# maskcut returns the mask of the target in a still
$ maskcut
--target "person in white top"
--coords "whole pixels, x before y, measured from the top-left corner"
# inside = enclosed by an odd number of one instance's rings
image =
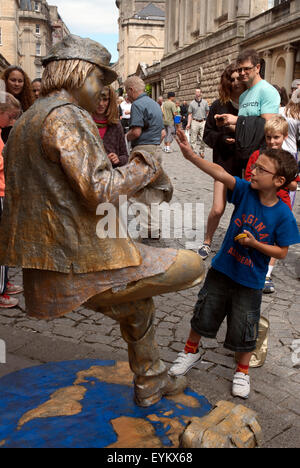
[[[287,120],[288,124],[288,136],[284,142],[282,146],[283,149],[289,151],[298,161],[298,140],[300,136],[300,89],[298,89],[293,93],[289,102],[286,107],[280,108],[279,113]],[[290,192],[291,203],[293,208],[295,201],[296,192]]]
[[[129,100],[127,95],[125,95],[125,99],[124,100],[120,105],[120,106],[122,113],[121,118],[120,116],[122,127],[123,125],[124,133],[127,133],[129,129],[129,125],[131,114],[131,103]]]
[[[293,94],[289,102],[286,107],[280,108],[279,112],[288,122],[289,128],[288,137],[283,144],[283,149],[284,149],[290,152],[296,157],[297,153],[297,141],[299,137],[300,131],[300,89],[293,92]]]

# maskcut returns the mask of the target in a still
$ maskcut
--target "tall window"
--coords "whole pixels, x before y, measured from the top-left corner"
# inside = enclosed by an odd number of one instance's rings
[[[36,26],[35,30],[36,34],[40,35],[40,25],[38,24],[36,24]]]
[[[42,67],[38,65],[36,67],[36,78],[41,78],[42,76]]]
[[[41,56],[41,45],[40,43],[36,43],[36,54],[37,56]]]
[[[39,12],[40,10],[40,6],[39,2],[35,1],[34,2],[34,10],[35,12]]]

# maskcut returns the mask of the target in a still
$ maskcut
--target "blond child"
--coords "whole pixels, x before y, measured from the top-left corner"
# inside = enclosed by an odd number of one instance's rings
[[[265,139],[267,148],[274,149],[281,149],[285,141],[288,137],[288,129],[289,131],[288,123],[285,118],[277,114],[267,121],[265,125]],[[297,177],[295,181],[291,182],[288,187],[282,189],[277,192],[277,196],[292,209],[291,201],[289,192],[297,189]],[[263,292],[266,294],[275,292],[275,287],[271,277],[276,262],[276,258],[271,258]],[[261,153],[261,150],[257,150],[250,156],[245,173],[245,179],[249,182],[251,179],[252,168]]]
[[[1,137],[1,133],[2,129],[13,125],[15,121],[19,116],[21,111],[21,107],[19,101],[10,94],[0,90],[0,220],[2,214],[5,191],[4,164],[2,153],[4,147],[4,143]],[[0,308],[9,308],[14,307],[18,304],[18,300],[10,295],[18,294],[23,291],[23,287],[10,283],[8,280],[8,267],[0,265]]]

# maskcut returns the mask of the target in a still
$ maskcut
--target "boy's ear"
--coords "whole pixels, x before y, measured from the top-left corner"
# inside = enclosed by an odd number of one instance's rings
[[[288,134],[284,136],[284,140],[286,140],[288,138]]]
[[[286,182],[286,178],[283,176],[275,176],[275,184],[278,188],[279,189],[283,188],[284,187]]]

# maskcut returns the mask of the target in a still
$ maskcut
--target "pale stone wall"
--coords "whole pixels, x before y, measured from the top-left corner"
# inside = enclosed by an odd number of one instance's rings
[[[32,11],[22,10],[18,0],[0,0],[0,24],[2,36],[2,43],[0,46],[0,52],[10,64],[18,65],[22,67],[31,79],[41,76],[42,72],[41,58],[48,53],[50,46],[69,32],[59,15],[55,6],[50,8],[46,0],[40,0],[40,11]]]
[[[119,61],[114,67],[120,77],[120,82],[124,82],[127,77],[135,73],[139,63],[145,63],[151,66],[155,62],[161,60],[164,53],[165,31],[165,24],[164,20],[155,20],[134,18],[134,15],[148,5],[151,2],[135,0],[120,0],[116,3],[120,10],[119,23],[119,42],[118,46],[119,54]],[[164,11],[165,1],[152,1],[153,4]]]
[[[10,64],[18,64],[18,15],[17,17],[18,9],[18,1],[14,0],[0,0],[0,17],[1,39],[0,52]]]
[[[195,87],[201,87],[204,95],[209,101],[213,101],[218,95],[218,86],[221,73],[228,64],[235,60],[240,50],[247,48],[255,48],[265,61],[266,79],[274,84],[285,86],[288,92],[293,79],[300,77],[300,0],[292,0],[283,3],[274,8],[268,10],[268,0],[195,0],[191,3],[187,0],[166,0],[166,20],[165,53],[161,63],[161,84],[164,90],[164,96],[169,91],[175,91],[177,98],[189,100],[194,96]]]
[[[280,5],[256,17],[249,19],[246,23],[245,39],[241,43],[242,48],[252,47],[258,50],[261,56],[265,61],[265,77],[270,83],[285,87],[288,93],[290,92],[292,80],[296,78],[300,78],[300,2],[297,0],[291,0]]]

